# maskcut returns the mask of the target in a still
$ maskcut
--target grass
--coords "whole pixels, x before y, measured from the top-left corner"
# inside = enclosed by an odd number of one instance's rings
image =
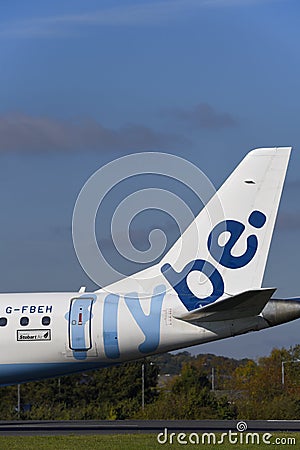
[[[97,450],[101,449],[110,450],[124,450],[163,449],[202,448],[222,449],[227,450],[236,448],[240,449],[243,448],[253,450],[258,448],[263,450],[268,448],[269,449],[271,445],[260,443],[260,445],[254,444],[230,444],[227,439],[225,443],[215,445],[201,444],[201,434],[200,437],[200,444],[182,444],[175,442],[171,444],[167,443],[163,445],[157,442],[157,435],[155,433],[146,435],[139,434],[117,435],[91,435],[85,436],[81,435],[63,436],[0,436],[0,449],[3,450],[7,449],[12,450],[54,450]],[[300,433],[275,433],[270,439],[270,443],[277,449],[300,449]],[[296,444],[275,444],[275,439],[290,438],[295,438]],[[220,434],[218,434],[216,439],[220,439]],[[262,438],[262,434],[260,434],[260,441]]]

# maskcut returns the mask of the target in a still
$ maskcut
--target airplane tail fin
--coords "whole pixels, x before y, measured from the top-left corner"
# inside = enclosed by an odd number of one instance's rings
[[[251,151],[246,156],[163,258],[160,263],[104,288],[111,292],[126,293],[135,293],[134,296],[175,290],[180,300],[187,310],[191,311],[227,297],[251,290],[259,289],[261,286],[274,227],[291,149],[289,146],[280,148],[262,148]]]
[[[161,271],[168,282],[173,287],[188,310],[192,310],[209,304],[220,298],[237,294],[250,289],[256,289],[261,287],[263,277],[285,177],[291,149],[289,146],[281,148],[262,148],[251,151],[246,156],[179,239],[163,259]]]

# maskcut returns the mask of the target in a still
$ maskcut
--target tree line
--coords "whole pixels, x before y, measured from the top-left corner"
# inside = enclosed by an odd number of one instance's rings
[[[119,419],[273,419],[300,419],[300,345],[286,349],[274,349],[269,356],[261,358],[256,361],[249,359],[238,360],[209,354],[191,355],[187,351],[174,354],[169,353],[111,367],[74,375],[20,385],[20,409],[18,409],[18,386],[9,386],[0,388],[1,397],[0,412],[0,420],[25,419],[32,420]]]

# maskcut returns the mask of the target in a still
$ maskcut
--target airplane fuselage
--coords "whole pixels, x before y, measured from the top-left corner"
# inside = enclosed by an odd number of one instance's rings
[[[157,353],[173,350],[265,328],[269,326],[262,316],[233,320],[227,320],[216,322],[206,322],[203,327],[174,318],[174,312],[181,304],[174,294],[166,294],[163,299],[152,297],[127,301],[122,297],[111,298],[106,292],[82,294],[76,292],[68,293],[0,294],[0,345],[2,357],[0,364],[0,384],[8,384],[61,375],[94,368],[107,366]]]

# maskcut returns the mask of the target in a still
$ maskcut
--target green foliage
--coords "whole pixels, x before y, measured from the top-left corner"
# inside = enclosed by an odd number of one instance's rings
[[[184,352],[179,352],[175,354],[167,353],[155,355],[151,356],[151,361],[155,363],[160,369],[160,373],[161,375],[165,374],[178,375],[181,371],[183,364],[195,359],[188,351],[182,351]]]
[[[169,381],[161,392],[157,400],[146,407],[143,417],[150,419],[204,419],[223,418],[228,417],[232,418],[236,417],[236,411],[231,406],[225,397],[218,401],[214,394],[210,389],[210,383],[207,377],[202,370],[198,368],[194,359],[192,362],[184,363],[180,374]]]
[[[142,364],[144,364],[145,372],[145,402],[150,403],[156,398],[158,394],[156,389],[158,373],[158,367],[147,361],[137,361],[108,368],[44,381],[21,384],[21,404],[22,408],[20,418],[42,420],[59,419],[63,420],[74,419],[123,419],[132,417],[141,407],[142,399]],[[17,386],[0,388],[2,402],[0,406],[0,420],[17,419]]]
[[[156,419],[300,419],[300,345],[289,349],[274,349],[268,357],[260,358],[257,362],[247,359],[239,361],[229,358],[207,355],[192,356],[187,352],[154,356],[149,359],[122,364],[118,366],[60,378],[28,383],[21,385],[21,413],[17,413],[17,386],[1,387],[0,392],[1,396],[0,413],[0,420],[23,419],[34,420],[70,420],[75,419],[114,420],[147,418]],[[144,391],[145,407],[142,410],[142,367],[143,363],[145,378]],[[281,375],[284,360],[285,382],[283,386]],[[216,390],[212,392],[212,371],[214,375],[214,385]]]
[[[249,362],[243,367],[237,368],[232,377],[232,388],[238,393],[236,403],[239,418],[248,419],[300,419],[300,368],[295,357],[299,355],[300,350],[299,345],[288,350],[284,349],[274,349],[268,357],[259,358],[257,365],[253,362]],[[282,363],[284,360],[285,380],[284,386],[282,383]]]

